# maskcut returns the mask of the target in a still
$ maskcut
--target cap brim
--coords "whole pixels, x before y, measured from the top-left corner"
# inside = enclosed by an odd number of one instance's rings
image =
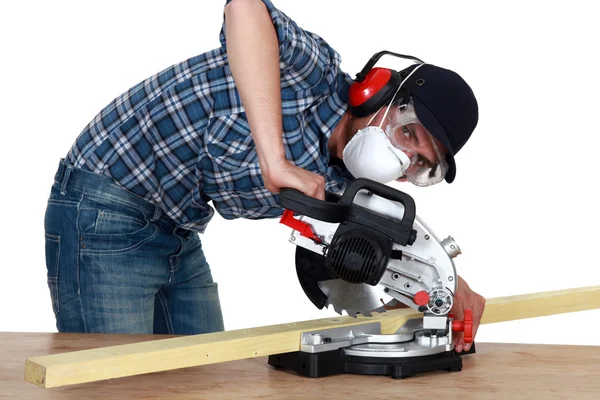
[[[448,163],[449,168],[445,178],[448,183],[452,183],[454,181],[456,174],[456,166],[454,158],[454,154],[447,135],[445,131],[437,119],[425,105],[419,101],[418,97],[413,97],[415,111],[420,121],[423,125],[434,137],[440,141],[447,151],[447,155],[446,159]]]

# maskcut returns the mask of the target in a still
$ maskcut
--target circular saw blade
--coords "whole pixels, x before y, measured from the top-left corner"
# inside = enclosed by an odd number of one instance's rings
[[[370,316],[372,312],[383,312],[398,302],[384,292],[385,287],[381,285],[372,286],[365,283],[356,284],[345,281],[336,277],[330,269],[325,266],[325,257],[297,245],[296,254],[296,268],[299,281],[307,297],[320,309],[332,305],[335,311],[341,315],[344,310],[348,315],[355,316],[359,314]]]
[[[331,304],[336,312],[340,314],[344,311],[351,316],[361,315],[370,316],[372,312],[385,312],[387,306],[396,300],[384,292],[384,286],[379,284],[374,286],[363,283],[357,284],[348,282],[341,279],[334,279],[319,282],[319,287],[327,297],[327,305]]]

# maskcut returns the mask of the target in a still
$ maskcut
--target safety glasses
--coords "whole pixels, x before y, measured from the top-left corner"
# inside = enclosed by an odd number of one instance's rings
[[[384,122],[383,127],[393,146],[405,152],[412,161],[405,175],[399,179],[405,178],[410,182],[418,186],[428,186],[436,184],[443,180],[449,168],[445,158],[442,154],[441,147],[430,132],[421,124],[416,114],[412,101],[401,107],[399,102],[395,102],[391,106]]]

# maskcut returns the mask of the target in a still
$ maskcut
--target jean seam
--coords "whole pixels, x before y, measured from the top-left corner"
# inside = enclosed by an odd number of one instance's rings
[[[177,252],[170,257],[171,271],[171,280],[174,280],[174,275],[178,270],[180,266],[181,261],[180,260],[181,254],[184,252],[185,248],[185,242],[183,238],[179,235],[175,234],[180,241],[180,246]],[[171,262],[171,259],[175,259],[175,262]]]
[[[134,251],[141,247],[153,239],[159,234],[158,229],[154,224],[153,226],[154,232],[147,238],[132,246],[123,249],[115,250],[92,250],[88,249],[82,250],[80,248],[80,255],[123,255]],[[148,225],[150,224],[148,221]]]
[[[138,224],[142,228],[146,226],[147,220],[143,221],[138,218],[123,215],[117,212],[111,210],[103,209],[99,209],[98,220],[110,221],[117,222],[130,222]]]
[[[77,202],[72,202],[78,204],[82,199],[89,198],[93,200],[103,200],[114,203],[117,205],[122,206],[128,208],[133,211],[141,212],[147,220],[150,218],[149,215],[153,215],[155,213],[154,208],[151,213],[143,209],[143,206],[127,201],[122,200],[115,196],[105,196],[92,192],[90,192],[88,188],[79,186],[77,183],[68,186],[71,193],[75,192],[81,194],[81,199]],[[51,201],[62,201],[64,200],[51,199]]]
[[[78,206],[79,202],[75,201],[67,200],[62,200],[50,198],[48,201],[49,204],[66,206],[70,206],[74,207]]]
[[[53,294],[55,299],[53,303],[53,310],[57,315],[60,310],[59,293],[59,271],[61,247],[61,239],[60,235],[45,233],[45,238],[56,243],[57,247],[55,263],[55,276],[51,276],[47,278],[48,283],[56,284],[53,290]]]
[[[81,317],[83,325],[83,329],[85,333],[88,333],[88,329],[87,322],[85,316],[83,301],[83,297],[81,291],[81,282],[80,278],[81,272],[81,264],[80,260],[82,255],[81,252],[81,247],[79,244],[81,233],[79,228],[80,210],[81,203],[83,200],[85,194],[82,191],[77,207],[76,227],[77,231],[77,239],[76,237],[77,249],[76,273],[77,281],[77,292],[80,308]]]
[[[162,308],[166,323],[168,331],[169,334],[173,334],[174,330],[171,318],[166,302],[162,289],[158,289],[160,290],[156,294],[158,298]]]
[[[203,301],[201,302],[202,306],[202,314],[204,317],[202,320],[204,324],[203,329],[201,330],[205,331],[208,329],[207,316],[207,308],[206,301]]]
[[[82,190],[83,195],[88,198],[101,200],[105,200],[130,209],[133,211],[137,211],[142,213],[146,219],[152,218],[147,216],[145,211],[140,208],[140,206],[130,202],[121,200],[115,196],[115,197],[104,196],[87,191]],[[152,214],[154,214],[154,210],[153,212]]]

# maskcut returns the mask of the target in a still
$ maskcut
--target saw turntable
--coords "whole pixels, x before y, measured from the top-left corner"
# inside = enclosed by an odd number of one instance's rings
[[[404,378],[423,372],[437,370],[458,371],[462,369],[462,354],[475,353],[474,343],[468,352],[456,353],[453,344],[453,332],[464,332],[464,343],[472,343],[472,311],[466,309],[463,321],[456,321],[451,313],[457,282],[457,275],[453,259],[462,251],[451,236],[440,241],[416,214],[415,202],[409,195],[384,184],[362,178],[353,181],[341,195],[327,192],[325,202],[290,189],[283,190],[280,195],[281,205],[286,209],[280,222],[293,229],[289,239],[296,247],[296,267],[298,279],[305,293],[318,309],[331,306],[340,314],[371,316],[373,312],[379,313],[404,305],[423,313],[422,318],[410,319],[393,334],[381,334],[379,322],[303,333],[301,339],[301,350],[297,352],[271,355],[268,362],[273,367],[293,370],[303,376],[318,377],[342,373],[389,375],[394,378]]]

